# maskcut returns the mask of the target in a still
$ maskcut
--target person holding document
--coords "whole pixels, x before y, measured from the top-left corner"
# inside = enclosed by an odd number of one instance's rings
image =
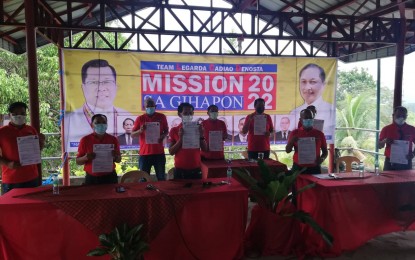
[[[76,163],[79,165],[84,165],[84,169],[86,173],[85,180],[85,184],[89,185],[96,184],[105,184],[118,183],[118,177],[115,171],[115,162],[119,163],[121,161],[120,146],[117,137],[106,133],[107,127],[107,117],[102,114],[94,114],[91,119],[91,126],[94,130],[94,133],[88,135],[81,138],[78,148],[78,153],[76,159]]]
[[[132,136],[139,136],[140,145],[139,154],[140,154],[139,161],[139,169],[150,174],[151,168],[153,165],[154,167],[158,181],[165,180],[165,169],[166,159],[164,151],[163,140],[168,134],[168,125],[166,116],[161,113],[155,112],[156,108],[155,102],[152,98],[148,98],[144,101],[145,105],[146,113],[138,117],[135,121],[133,129]]]
[[[208,146],[208,151],[202,151],[201,153],[202,159],[211,160],[224,159],[224,142],[228,137],[227,129],[226,125],[224,121],[218,119],[218,107],[215,105],[210,105],[207,110],[207,114],[210,115],[208,119],[202,122],[203,133],[203,137],[204,137]]]
[[[400,106],[394,108],[393,115],[393,123],[386,126],[380,132],[378,144],[380,149],[384,148],[386,144],[384,155],[385,155],[384,170],[405,170],[412,169],[412,160],[414,156],[412,149],[412,143],[414,143],[415,137],[415,127],[406,123],[405,122],[407,115],[407,108]]]
[[[36,165],[40,163],[40,150],[43,148],[45,139],[43,134],[38,133],[32,126],[26,125],[27,105],[22,102],[14,102],[8,106],[9,115],[11,120],[9,124],[0,128],[0,163],[2,167],[2,195],[14,188],[26,188],[35,187],[40,186],[38,166]],[[21,138],[22,142],[18,142]]]
[[[254,101],[255,112],[248,115],[245,120],[242,130],[242,134],[248,134],[248,159],[258,159],[258,153],[264,153],[264,159],[268,159],[270,154],[270,135],[274,133],[273,123],[270,115],[264,113],[265,109],[265,99],[259,98]]]
[[[285,152],[290,153],[294,147],[294,151],[293,164],[292,171],[300,170],[307,167],[306,174],[317,174],[321,173],[321,164],[327,157],[328,153],[326,140],[323,132],[313,128],[313,121],[314,115],[312,111],[308,109],[301,110],[300,116],[302,123],[302,127],[299,128],[292,131],[289,137]]]
[[[181,103],[178,107],[178,114],[182,119],[182,123],[179,125],[171,129],[169,135],[170,144],[169,149],[169,153],[174,156],[174,179],[202,179],[201,170],[201,159],[200,150],[204,151],[208,151],[208,149],[205,138],[203,136],[203,131],[202,126],[192,121],[193,119],[194,107],[189,103]]]

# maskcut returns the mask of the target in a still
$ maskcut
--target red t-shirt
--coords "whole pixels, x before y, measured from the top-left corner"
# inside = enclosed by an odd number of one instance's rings
[[[204,133],[204,137],[206,140],[207,145],[209,146],[209,132],[212,131],[221,131],[223,137],[223,135],[227,136],[227,130],[225,122],[221,120],[215,120],[207,119],[202,122],[202,125]],[[223,142],[222,143],[222,151],[208,151],[210,152],[201,151],[201,154],[204,158],[209,159],[224,159]]]
[[[316,129],[312,128],[309,130],[305,130],[302,126],[301,128],[293,130],[290,135],[289,138],[288,143],[295,136],[299,138],[308,137],[315,137],[316,147],[316,160],[320,158],[321,149],[326,148],[327,150],[327,145],[324,133]],[[295,149],[293,160],[297,165],[304,167],[313,167],[318,165],[316,164],[299,164],[298,153],[298,144],[296,141],[294,144],[294,151]]]
[[[161,135],[168,132],[168,127],[167,120],[165,115],[157,112],[156,112],[151,116],[144,114],[136,118],[133,129],[133,132],[136,131],[140,129],[142,125],[144,125],[148,122],[159,122],[160,124],[160,135]],[[144,132],[139,135],[139,139],[140,145],[139,154],[141,155],[145,155],[164,154],[164,149],[163,142],[156,144],[146,144],[145,140],[145,136],[146,130]]]
[[[192,149],[186,149],[180,148],[178,152],[174,155],[174,163],[176,168],[188,170],[200,168],[201,167],[201,163],[200,148]],[[171,128],[169,135],[170,142],[174,142],[176,143],[179,139],[179,129],[182,128],[182,122],[181,124],[175,127]]]
[[[269,151],[270,149],[270,140],[269,136],[261,135],[254,135],[254,124],[255,118],[254,116],[252,120],[250,123],[248,130],[248,151]],[[266,116],[266,131],[270,131],[273,130],[273,125],[271,117],[267,114],[261,114],[265,116]],[[244,124],[246,124],[249,117],[248,115],[245,120]]]
[[[382,139],[389,138],[395,140],[405,140],[410,141],[409,146],[409,151],[412,151],[412,144],[415,140],[415,127],[411,125],[405,124],[407,123],[403,124],[400,128],[397,124],[393,123],[389,125],[388,125],[383,128],[382,129],[379,136],[379,140],[384,140]],[[391,146],[390,144],[386,144],[384,155],[389,158],[390,156],[391,150]],[[400,129],[402,133],[402,139],[401,136]]]
[[[81,138],[78,148],[78,152],[77,157],[81,157],[88,153],[92,153],[94,144],[114,144],[114,151],[119,154],[120,152],[120,148],[119,143],[117,138],[111,135],[106,133],[101,141],[96,134],[97,133],[93,133],[88,135]],[[108,175],[109,174],[113,172],[95,172],[97,173],[92,172],[92,159],[84,164],[84,171],[91,175],[96,176]],[[113,163],[113,171],[115,168],[115,163]]]
[[[17,141],[17,137],[21,137],[33,135],[38,135],[37,131],[31,126],[25,125],[20,129],[10,123],[10,124],[0,128],[0,146],[2,157],[8,160],[18,162],[20,161],[19,157]],[[6,166],[2,164],[2,182],[4,183],[11,184],[27,182],[38,178],[38,168],[36,164],[19,167],[15,169],[10,169]]]

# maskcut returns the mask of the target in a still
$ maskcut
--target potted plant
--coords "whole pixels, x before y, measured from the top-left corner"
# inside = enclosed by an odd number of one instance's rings
[[[132,260],[143,259],[143,253],[149,249],[148,245],[142,238],[140,234],[141,229],[143,225],[141,224],[133,228],[129,228],[127,224],[124,224],[119,227],[116,227],[114,230],[107,234],[102,234],[99,236],[100,246],[88,252],[87,256],[102,256],[107,254],[110,255],[112,260]]]
[[[294,202],[297,195],[310,188],[314,187],[314,183],[308,185],[297,189],[293,194],[292,189],[295,182],[296,178],[302,171],[273,173],[263,160],[259,160],[258,163],[262,179],[258,180],[250,176],[249,172],[245,169],[235,170],[242,184],[249,188],[251,198],[258,204],[252,209],[251,220],[245,234],[245,249],[248,254],[261,255],[274,255],[278,254],[287,255],[300,251],[303,246],[304,239],[301,234],[300,222],[310,226],[319,233],[327,244],[331,247],[333,240],[332,236],[320,227],[307,212],[297,209]]]

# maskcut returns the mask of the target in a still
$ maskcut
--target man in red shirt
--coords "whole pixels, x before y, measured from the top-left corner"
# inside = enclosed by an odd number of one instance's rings
[[[244,134],[248,133],[248,159],[258,159],[258,153],[260,152],[264,153],[264,159],[268,159],[270,152],[270,136],[274,131],[272,119],[269,115],[264,113],[265,109],[265,99],[259,98],[254,101],[255,112],[247,116],[242,129],[242,133]],[[264,123],[264,129],[258,129],[258,125],[260,120]],[[254,126],[257,124],[257,127]],[[257,120],[257,122],[254,121]]]
[[[301,123],[302,121],[302,127],[294,130],[290,134],[288,142],[286,146],[286,152],[290,153],[294,147],[294,151],[295,149],[293,160],[294,161],[292,169],[293,171],[300,170],[307,167],[305,173],[310,174],[317,174],[321,173],[321,164],[327,157],[328,153],[326,140],[323,132],[313,128],[313,122],[314,114],[310,109],[305,109],[300,112]],[[299,152],[299,147],[298,142],[304,138],[314,138],[315,146],[315,157],[312,163],[300,163]]]
[[[169,135],[170,143],[169,152],[171,155],[175,155],[174,160],[174,179],[201,179],[201,159],[200,150],[204,151],[208,151],[208,150],[205,138],[203,136],[203,130],[201,125],[199,125],[199,131],[200,135],[199,148],[183,148],[183,141],[185,130],[183,126],[187,124],[192,122],[193,116],[194,107],[189,103],[181,103],[178,107],[178,114],[182,119],[182,123],[179,125],[171,129]]]
[[[78,153],[76,159],[76,163],[79,165],[84,165],[84,169],[86,173],[85,180],[85,184],[89,185],[96,184],[105,184],[118,183],[118,177],[115,171],[115,162],[119,163],[121,161],[120,148],[117,137],[111,135],[106,133],[108,125],[106,116],[102,114],[94,114],[91,119],[91,125],[94,131],[95,132],[81,138],[78,148]],[[112,170],[104,172],[97,172],[93,170],[93,161],[97,158],[97,154],[94,150],[94,146],[99,144],[106,150],[111,149],[112,157],[113,161],[112,166]]]
[[[34,164],[22,166],[20,163],[17,139],[19,137],[29,136],[34,135],[39,137],[39,145],[41,150],[44,145],[44,135],[37,132],[32,126],[26,125],[27,105],[22,102],[15,102],[9,105],[8,111],[11,119],[9,124],[0,128],[0,163],[2,167],[2,195],[14,188],[25,188],[36,187],[40,185],[39,176],[38,165]]]
[[[201,153],[202,159],[212,160],[219,159],[224,159],[224,146],[223,142],[227,139],[228,135],[226,125],[224,121],[218,119],[218,107],[215,105],[210,105],[207,110],[207,113],[209,117],[207,120],[202,121],[202,127],[204,132],[203,136],[205,139],[208,146],[208,151],[202,151]],[[216,147],[214,143],[209,142],[210,138],[216,134],[220,134],[221,138],[221,143],[220,147]]]
[[[393,123],[382,128],[379,138],[378,144],[380,149],[384,148],[386,144],[384,155],[385,155],[384,170],[403,170],[412,169],[412,159],[414,155],[412,151],[412,144],[415,140],[415,127],[404,122],[406,121],[407,115],[407,108],[400,106],[394,108],[393,117]],[[407,151],[406,162],[405,164],[393,163],[390,162],[391,152],[391,146],[395,140],[404,140],[409,141],[409,150]]]
[[[158,181],[165,180],[165,168],[166,160],[164,151],[163,140],[168,134],[168,126],[166,116],[163,114],[156,112],[155,113],[156,105],[152,98],[146,98],[145,103],[146,113],[138,117],[135,121],[133,129],[132,136],[139,136],[140,147],[139,152],[140,155],[139,160],[139,168],[144,171],[150,174],[151,168],[153,165],[154,167]],[[148,140],[147,131],[158,131],[159,133],[157,140]]]

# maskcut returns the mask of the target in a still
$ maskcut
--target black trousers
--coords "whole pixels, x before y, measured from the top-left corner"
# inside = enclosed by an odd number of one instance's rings
[[[408,170],[412,169],[412,161],[410,160],[409,159],[407,164],[402,164],[392,163],[390,162],[390,158],[386,157],[385,156],[384,166],[383,170],[385,171],[392,170]]]
[[[117,184],[118,182],[118,177],[115,171],[111,173],[106,175],[98,176],[94,176],[87,173],[85,177],[85,185],[89,185],[106,184]]]

